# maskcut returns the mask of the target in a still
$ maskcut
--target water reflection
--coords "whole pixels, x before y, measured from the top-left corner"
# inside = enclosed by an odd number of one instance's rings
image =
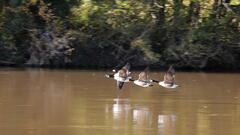
[[[176,115],[174,114],[158,114],[154,112],[154,108],[150,108],[147,106],[140,106],[137,104],[132,103],[131,100],[127,99],[122,99],[118,97],[113,99],[113,104],[107,103],[105,106],[105,111],[106,115],[111,115],[112,117],[113,129],[120,129],[125,131],[126,132],[131,132],[127,128],[132,126],[131,131],[134,134],[138,135],[142,135],[150,133],[154,133],[154,132],[159,135],[173,135],[175,132],[176,119]],[[109,118],[107,118],[110,122]]]
[[[176,115],[171,114],[169,115],[158,115],[158,135],[173,135],[175,130],[176,120]]]
[[[112,100],[116,103],[114,103],[112,109],[113,115],[113,119],[120,119],[127,120],[130,112],[130,107],[129,100],[127,99],[122,99],[116,98]]]
[[[130,83],[124,87],[123,91],[116,91],[114,84],[114,80],[103,79],[104,72],[73,71],[59,70],[35,70],[21,71],[0,71],[0,134],[7,135],[82,135],[92,135],[90,134],[103,135],[192,135],[196,134],[201,135],[239,135],[240,117],[240,87],[238,86],[239,78],[239,74],[213,74],[191,73],[178,73],[178,80],[182,87],[173,92],[158,86],[151,87],[151,89],[137,87]],[[163,73],[157,73],[152,75],[156,78],[163,75]]]
[[[133,117],[134,127],[138,129],[138,128],[142,129],[140,128],[149,128],[151,126],[152,120],[152,114],[149,109],[150,108],[144,107],[140,108],[133,109]]]

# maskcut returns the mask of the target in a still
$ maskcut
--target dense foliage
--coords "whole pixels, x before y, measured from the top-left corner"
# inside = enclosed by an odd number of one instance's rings
[[[240,0],[1,0],[0,5],[0,65],[21,65],[44,66],[74,66],[100,68],[119,66],[127,62],[130,62],[137,67],[148,65],[155,67],[167,66],[173,63],[176,67],[183,68],[208,69],[240,69]]]

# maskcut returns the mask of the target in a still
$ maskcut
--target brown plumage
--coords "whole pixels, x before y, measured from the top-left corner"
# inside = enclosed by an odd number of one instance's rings
[[[118,71],[119,77],[126,78],[128,77],[127,71],[128,73],[128,71],[124,69],[122,69]]]
[[[130,66],[131,68],[130,63],[128,63],[123,67],[122,68],[122,69],[129,70],[130,70]]]
[[[145,70],[139,74],[139,76],[138,80],[144,82],[148,82],[146,83],[150,82],[149,73],[149,67],[145,68]]]
[[[123,67],[121,67],[123,68],[118,71],[119,77],[121,77],[127,79],[128,76],[129,78],[130,72],[129,73],[130,68],[130,64],[128,63]],[[125,82],[117,81],[117,85],[118,89],[121,89],[123,87],[124,83]]]
[[[121,67],[123,68],[118,71],[119,77],[126,78],[129,76],[130,64],[128,63],[123,67]]]
[[[173,85],[175,80],[175,71],[173,67],[174,66],[170,66],[167,72],[165,73],[164,78],[164,83],[166,84]]]

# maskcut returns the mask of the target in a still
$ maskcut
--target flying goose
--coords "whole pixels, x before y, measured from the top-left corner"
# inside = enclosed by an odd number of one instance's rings
[[[159,82],[160,81],[153,80],[151,81],[158,83],[160,83],[158,84],[166,88],[174,88],[181,87],[179,85],[175,84],[175,71],[172,65],[171,65],[167,71],[164,76],[164,80]]]
[[[150,83],[151,81],[149,77],[149,67],[146,67],[148,68],[144,68],[146,69],[140,73],[139,76],[138,80],[135,80],[134,83],[135,84],[139,86],[146,87],[154,86]]]
[[[119,70],[118,71],[117,73],[110,75],[109,74],[105,75],[107,78],[114,78],[117,82],[117,87],[118,89],[122,89],[123,86],[125,82],[133,81],[131,78],[129,70],[130,70],[130,65],[128,62],[126,65]]]

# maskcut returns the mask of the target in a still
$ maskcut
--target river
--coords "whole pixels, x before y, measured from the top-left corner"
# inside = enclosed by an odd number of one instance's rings
[[[126,83],[121,91],[117,90],[115,81],[104,77],[105,71],[65,70],[31,69],[0,69],[0,134],[3,135],[240,135],[240,73],[208,73],[178,72],[176,75],[176,82],[182,87],[174,89],[166,89],[156,84],[152,87],[144,88],[137,86],[132,83]],[[162,80],[164,72],[153,72],[150,74],[152,79]],[[132,73],[136,79],[138,71]]]

